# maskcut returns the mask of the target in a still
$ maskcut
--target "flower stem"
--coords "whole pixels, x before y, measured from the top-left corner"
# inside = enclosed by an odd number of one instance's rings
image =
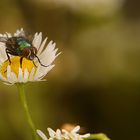
[[[84,139],[87,140],[111,140],[103,133],[99,133],[95,134],[91,134],[90,137]]]
[[[22,83],[18,83],[17,85],[16,83],[19,92],[21,101],[24,111],[26,118],[32,132],[32,136],[34,140],[38,140],[38,138],[36,134],[36,131],[35,126],[33,122],[30,114],[29,111],[27,103],[26,98],[24,87],[24,84]]]

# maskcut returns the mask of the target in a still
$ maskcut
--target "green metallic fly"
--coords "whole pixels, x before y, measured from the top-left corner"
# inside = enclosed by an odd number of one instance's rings
[[[20,65],[22,68],[22,62],[23,58],[25,58],[29,60],[32,60],[35,66],[36,66],[33,60],[35,59],[33,58],[37,58],[37,59],[41,66],[45,67],[49,67],[47,66],[42,64],[40,60],[37,55],[37,51],[36,47],[34,47],[29,39],[28,39],[24,36],[20,36],[18,37],[2,37],[0,38],[0,42],[4,42],[6,47],[5,49],[7,56],[8,59],[10,64],[11,64],[10,55],[19,56],[20,56]]]

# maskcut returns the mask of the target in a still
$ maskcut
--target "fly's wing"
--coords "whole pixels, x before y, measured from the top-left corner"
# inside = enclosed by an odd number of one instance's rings
[[[0,37],[0,47],[6,47],[7,37]]]
[[[7,43],[5,42],[9,39],[6,37],[0,37],[0,42],[5,43]]]
[[[21,29],[16,31],[16,33],[14,33],[14,36],[17,37],[25,37],[25,33],[22,27]]]
[[[32,31],[31,30],[27,30],[25,31],[21,28],[22,29],[18,30],[17,31],[15,34],[16,37],[22,37],[26,39],[29,43],[32,43],[33,37],[31,33]]]
[[[29,30],[24,31],[25,35],[25,37],[31,44],[33,39],[32,32],[32,31],[28,29]]]

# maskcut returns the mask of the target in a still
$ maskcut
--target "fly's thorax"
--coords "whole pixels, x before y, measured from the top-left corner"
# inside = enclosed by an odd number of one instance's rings
[[[21,51],[25,48],[29,48],[32,47],[32,44],[26,39],[22,37],[20,37],[16,39],[16,42],[19,47],[19,48]]]
[[[23,37],[17,37],[16,39],[16,43],[18,47],[16,49],[17,53],[19,56],[23,56],[27,58],[28,58],[27,55],[28,57],[31,53],[32,44],[29,42],[30,41]]]

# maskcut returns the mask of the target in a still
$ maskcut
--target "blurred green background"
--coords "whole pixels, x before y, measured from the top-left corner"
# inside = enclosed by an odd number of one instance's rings
[[[57,46],[62,53],[55,62],[56,66],[46,77],[48,82],[33,83],[29,83],[26,87],[28,103],[32,116],[37,128],[47,132],[47,127],[50,127],[54,129],[59,128],[65,123],[78,124],[84,127],[85,131],[93,133],[104,132],[113,140],[140,140],[140,2],[136,0],[52,0],[0,0],[0,33],[9,32],[15,33],[16,29],[23,27],[26,30],[32,33],[43,31],[43,37],[48,36],[50,41],[51,39],[56,42]],[[26,122],[20,102],[17,90],[15,86],[6,86],[1,81],[0,86],[0,140],[30,140],[31,138],[30,130]]]

